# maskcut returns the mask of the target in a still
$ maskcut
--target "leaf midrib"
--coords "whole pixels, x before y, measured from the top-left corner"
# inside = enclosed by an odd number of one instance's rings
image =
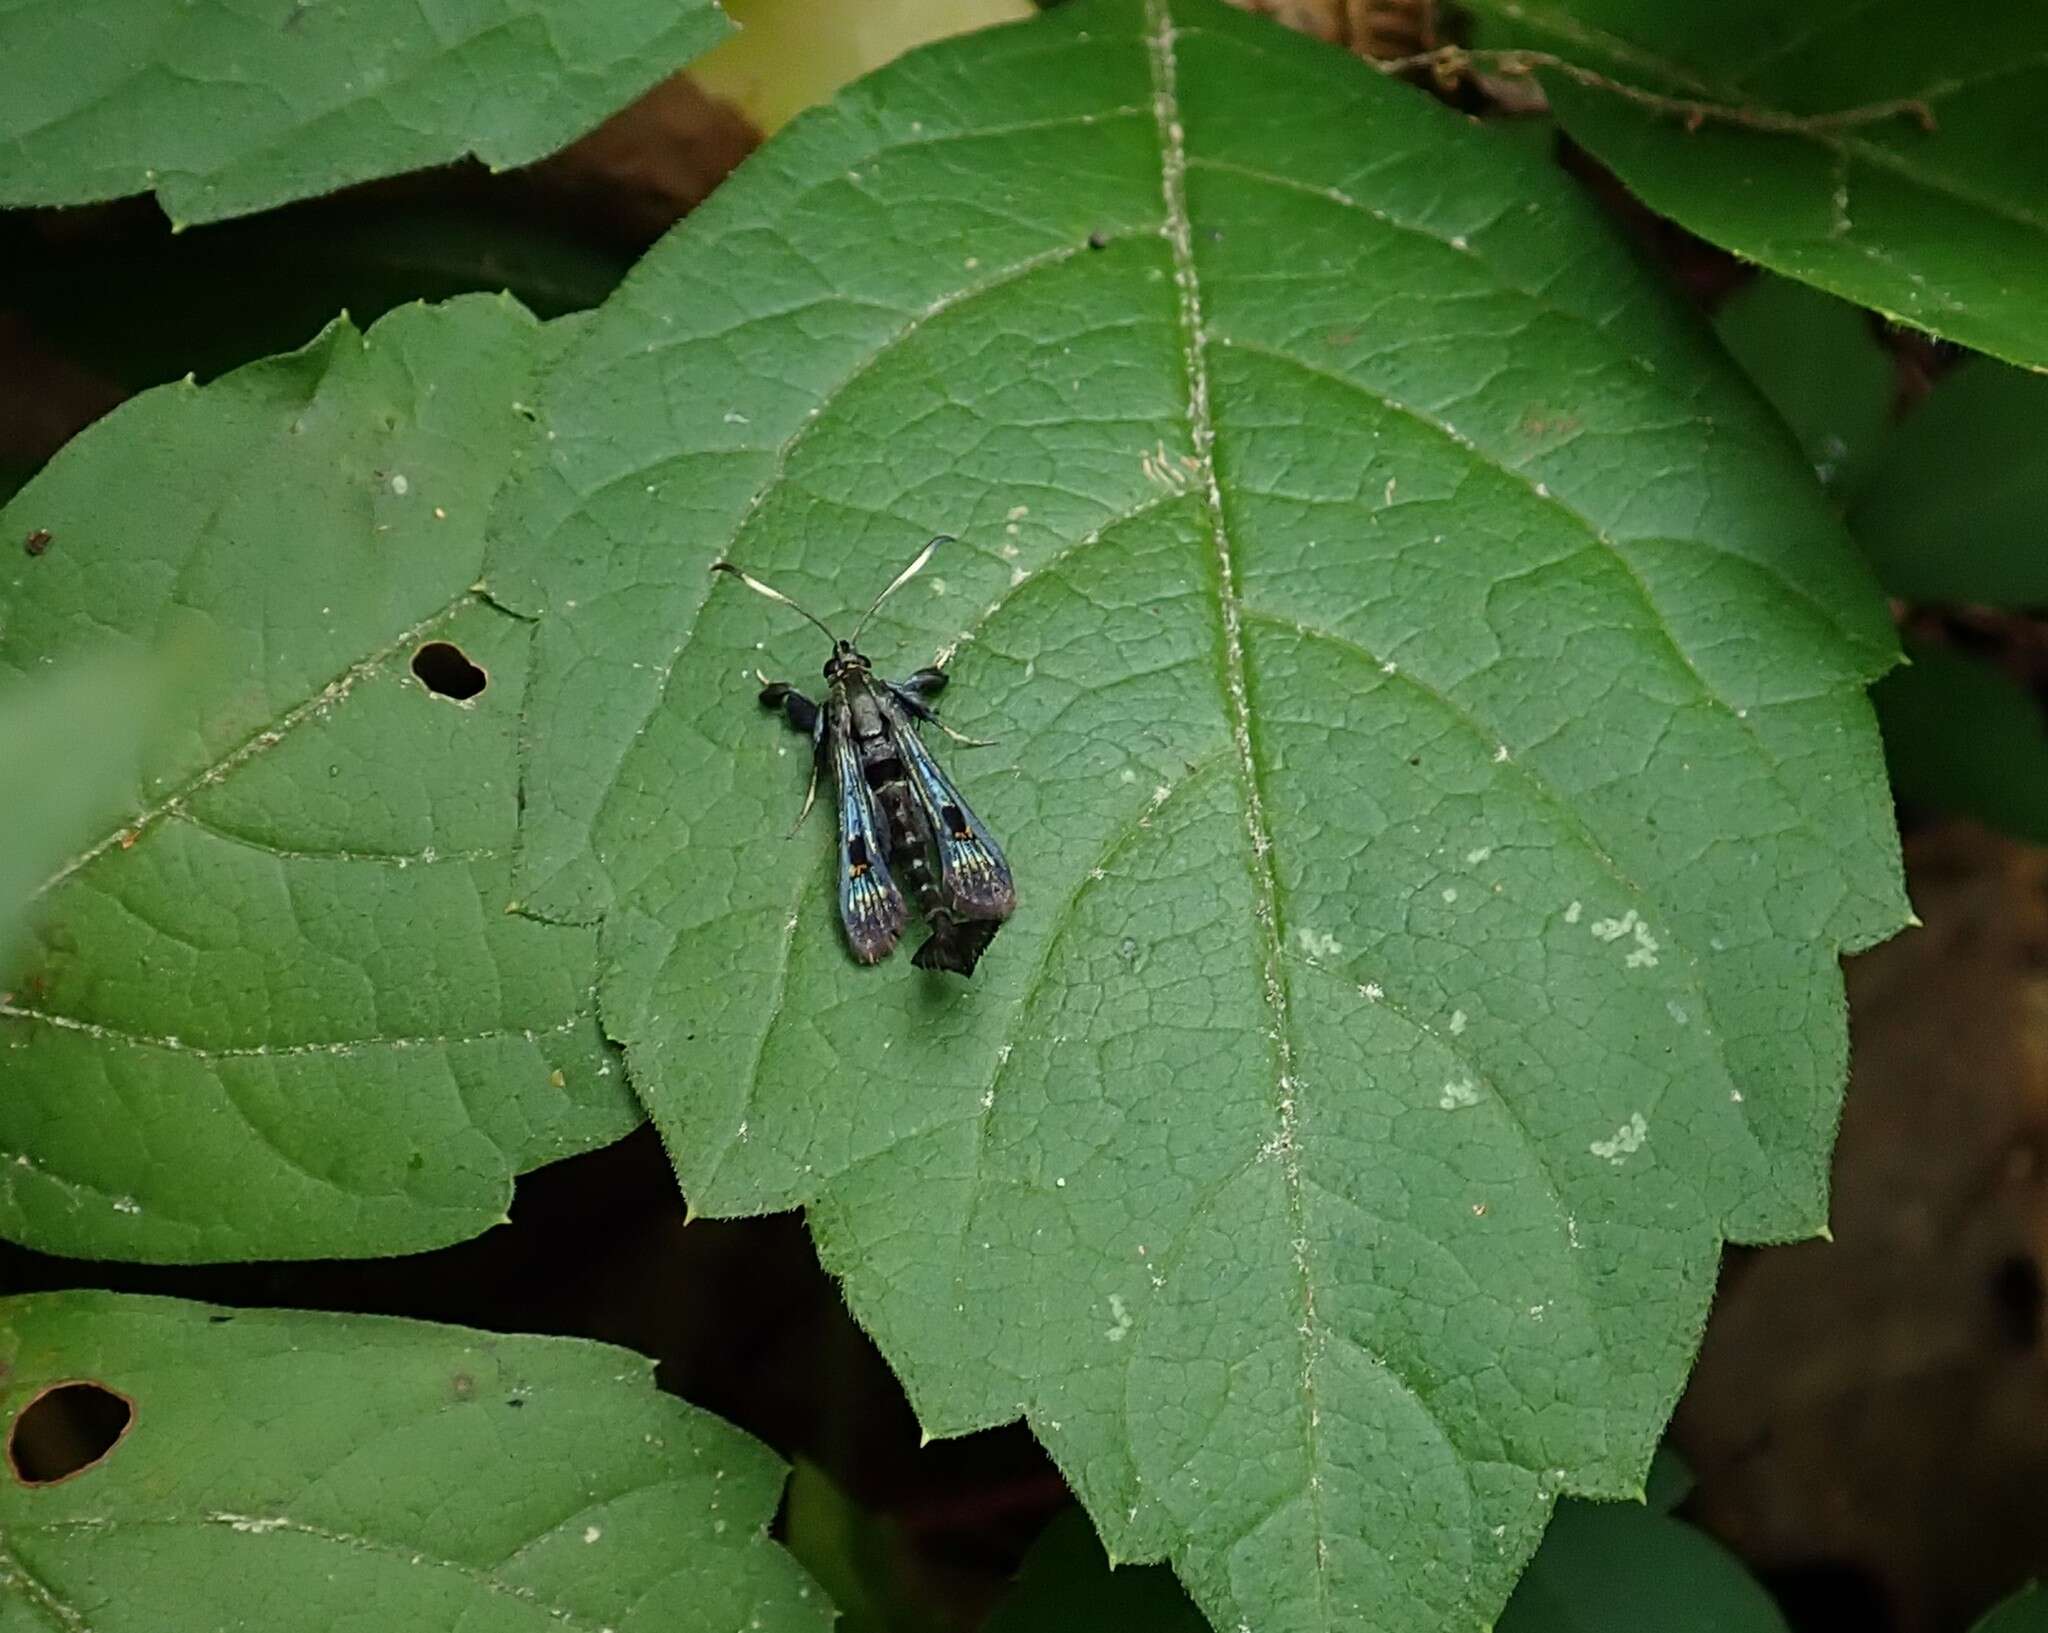
[[[1300,1410],[1306,1489],[1315,1554],[1314,1578],[1319,1620],[1328,1626],[1331,1614],[1327,1555],[1329,1523],[1324,1507],[1316,1372],[1327,1342],[1317,1311],[1299,1147],[1295,1049],[1277,879],[1271,857],[1273,843],[1253,735],[1236,561],[1214,457],[1215,429],[1206,349],[1208,338],[1186,189],[1188,158],[1178,92],[1177,32],[1168,0],[1145,0],[1164,211],[1163,231],[1172,253],[1187,390],[1187,420],[1204,506],[1208,510],[1225,711],[1235,752],[1248,851],[1245,861],[1253,892],[1261,992],[1271,1020],[1273,1133],[1270,1141],[1283,1180],[1288,1244],[1300,1303]]]

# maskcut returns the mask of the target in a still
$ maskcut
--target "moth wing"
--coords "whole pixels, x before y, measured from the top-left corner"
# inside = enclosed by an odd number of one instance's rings
[[[873,964],[887,957],[899,939],[906,920],[906,902],[887,866],[889,842],[886,824],[868,788],[855,747],[845,730],[830,733],[839,804],[840,914],[850,945],[859,962]]]
[[[1010,916],[1016,901],[1014,882],[1000,847],[925,747],[907,713],[892,700],[886,711],[899,755],[930,828],[938,862],[940,892],[948,907],[965,918],[1000,921]]]

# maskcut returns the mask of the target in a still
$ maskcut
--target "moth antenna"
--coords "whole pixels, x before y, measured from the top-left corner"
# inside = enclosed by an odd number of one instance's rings
[[[778,590],[756,578],[737,565],[722,560],[712,564],[711,571],[726,573],[736,577],[755,593],[792,609],[816,626],[837,645],[837,638],[828,626],[806,609]]]
[[[936,535],[917,555],[880,593],[860,620],[849,639],[849,643],[856,644],[866,624],[889,597],[923,570],[939,546],[944,543],[957,542],[953,535]]]

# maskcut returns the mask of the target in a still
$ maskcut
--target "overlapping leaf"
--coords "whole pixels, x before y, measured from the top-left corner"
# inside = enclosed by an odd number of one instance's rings
[[[1555,72],[1543,76],[1554,110],[1567,129],[1656,210],[1739,254],[1909,323],[2021,363],[2048,365],[2048,144],[2037,110],[2048,83],[2048,12],[2026,0],[2004,0],[1952,16],[1909,0],[1817,0],[1792,8],[1771,0],[1471,0],[1490,25],[1483,42],[1538,47],[1609,80],[1605,87]],[[1616,85],[1668,99],[1662,108],[1616,93]],[[1720,111],[1694,118],[1689,104]]]
[[[1874,691],[1894,787],[1901,802],[1927,810],[1966,814],[2035,843],[2048,843],[2048,739],[2039,702],[2030,690],[1991,660],[1947,646],[1921,642],[1909,647],[1910,664],[1888,676]]]
[[[988,1618],[985,1633],[1181,1633],[1199,1633],[1205,1624],[1164,1567],[1129,1566],[1112,1571],[1084,1516],[1070,1510],[1056,1517],[1038,1538],[1020,1566],[1016,1580]]]
[[[1893,358],[1879,345],[1871,314],[1810,286],[1764,273],[1733,294],[1714,312],[1715,333],[1798,438],[1823,486],[1838,496],[1852,497],[1885,456],[1881,453],[1898,388]]]
[[[1942,378],[1931,393],[1883,443],[1871,477],[1854,492],[1850,528],[1889,591],[1913,599],[1979,602],[2022,608],[2048,607],[2048,565],[2041,545],[2044,509],[2048,509],[2048,378],[1986,360],[1974,360]]]
[[[303,0],[16,0],[0,9],[0,205],[75,203],[154,191],[173,220],[191,224],[253,211],[357,182],[475,155],[496,168],[523,164],[564,146],[719,39],[729,28],[712,0],[497,0],[458,6],[363,0],[345,6]]]
[[[164,1633],[168,1629],[405,1627],[541,1633],[729,1628],[785,1633],[829,1627],[830,1606],[767,1536],[785,1471],[765,1448],[715,1418],[654,1392],[644,1358],[589,1342],[493,1335],[415,1322],[214,1307],[171,1300],[71,1292],[0,1301],[0,1417],[14,1451],[24,1412],[52,1387],[86,1381],[129,1402],[129,1428],[101,1462],[62,1482],[0,1482],[0,1620],[10,1625]]]
[[[1563,1503],[1499,1624],[1501,1633],[1632,1633],[1652,1627],[1663,1633],[1787,1633],[1786,1623],[1769,1594],[1723,1545],[1671,1514],[1690,1482],[1675,1460],[1661,1457],[1644,1504]]]
[[[507,465],[544,330],[511,302],[478,299],[397,312],[364,336],[342,322],[303,352],[248,367],[203,390],[171,386],[138,398],[74,442],[0,514],[0,534],[49,533],[46,552],[16,557],[0,591],[0,674],[21,678],[78,649],[133,650],[185,635],[216,663],[90,833],[38,880],[36,939],[0,980],[0,1233],[55,1252],[150,1259],[355,1255],[416,1249],[470,1236],[502,1218],[514,1172],[621,1135],[636,1116],[594,1020],[595,937],[507,915],[517,786],[516,733],[530,629],[474,597],[486,506]],[[430,693],[411,665],[436,642],[479,667],[485,688],[466,702]],[[22,764],[8,770],[36,787],[61,769]]]
[[[1669,1512],[1685,1493],[1686,1477],[1674,1460],[1659,1457],[1644,1502],[1563,1502],[1497,1626],[1506,1633],[1785,1633],[1785,1622],[1762,1587],[1725,1548]],[[1059,1516],[1034,1545],[1011,1589],[986,1624],[990,1633],[1183,1633],[1202,1624],[1166,1572],[1155,1567],[1111,1569],[1079,1514]]]
[[[154,701],[148,692],[165,678],[158,667],[144,663],[79,660],[64,669],[0,691],[0,761],[11,773],[0,787],[0,830],[9,840],[0,854],[0,968],[9,968],[20,950],[23,906],[98,820],[118,811],[125,792],[133,787]]]
[[[2048,1594],[2037,1584],[2031,1584],[2002,1603],[1978,1624],[1974,1633],[2039,1633],[2048,1628]]]
[[[1026,1416],[1076,1485],[1116,1559],[1168,1556],[1219,1627],[1441,1629],[1495,1614],[1560,1490],[1632,1493],[1691,1352],[1723,1235],[1789,1236],[1817,1225],[1844,1048],[1837,950],[1881,937],[1904,912],[1864,683],[1892,660],[1884,612],[1786,433],[1554,172],[1356,63],[1202,0],[1101,0],[909,57],[787,130],[642,266],[542,382],[539,456],[499,505],[492,592],[543,616],[530,695],[520,889],[531,912],[604,924],[601,1005],[699,1212],[808,1206],[821,1250],[937,1434]],[[1015,864],[1022,903],[971,983],[849,962],[836,928],[827,825],[786,843],[808,756],[754,701],[756,665],[801,681],[824,656],[816,632],[705,570],[729,554],[841,623],[934,531],[964,538],[878,616],[863,645],[896,673],[953,652],[952,719],[999,748],[947,753]]]

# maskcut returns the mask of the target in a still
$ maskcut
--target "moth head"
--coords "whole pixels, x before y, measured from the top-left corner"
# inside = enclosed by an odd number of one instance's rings
[[[834,641],[833,651],[823,666],[823,675],[829,681],[851,671],[866,671],[869,667],[869,661],[864,655],[857,651],[849,639],[839,638]]]

